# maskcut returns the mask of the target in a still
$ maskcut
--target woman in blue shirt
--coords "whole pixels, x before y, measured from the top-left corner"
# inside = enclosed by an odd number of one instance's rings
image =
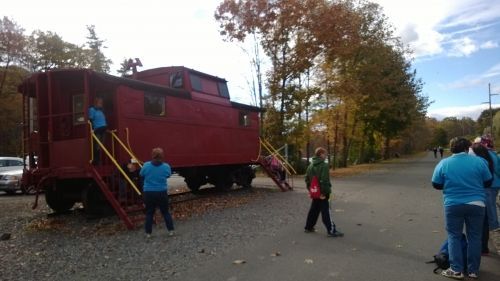
[[[103,97],[96,97],[94,101],[94,106],[90,107],[88,111],[88,117],[91,122],[93,131],[96,136],[100,142],[104,144],[104,139],[105,133],[107,129],[107,125],[106,118],[103,111]],[[98,165],[100,161],[100,148],[98,144],[94,140],[93,149],[93,164]]]
[[[450,142],[450,149],[453,155],[439,162],[434,171],[432,178],[432,184],[434,188],[443,190],[446,229],[448,234],[450,268],[442,272],[442,276],[458,279],[464,279],[464,272],[467,272],[470,278],[478,278],[481,255],[481,241],[482,229],[485,212],[485,193],[484,188],[490,186],[492,181],[492,177],[485,160],[467,153],[471,144],[467,139],[461,138],[453,138]],[[464,268],[464,264],[460,239],[461,239],[464,223],[468,242],[467,253],[467,268]]]
[[[146,209],[146,213],[145,230],[147,237],[150,237],[152,230],[153,217],[156,209],[158,207],[163,216],[168,231],[168,235],[172,237],[174,228],[173,221],[169,211],[167,190],[168,190],[167,178],[171,177],[171,168],[168,164],[163,162],[164,154],[162,148],[154,148],[152,151],[152,161],[146,162],[140,172],[140,176],[144,178],[143,187],[143,196]]]

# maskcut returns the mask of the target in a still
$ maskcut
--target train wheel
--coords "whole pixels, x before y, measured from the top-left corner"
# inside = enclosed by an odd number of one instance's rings
[[[45,199],[48,206],[53,210],[58,213],[62,213],[67,211],[71,209],[75,203],[75,200],[67,196],[66,197],[62,187],[54,184],[45,191]]]
[[[190,177],[186,177],[185,180],[185,181],[188,187],[192,192],[198,192],[202,184],[202,181],[198,178],[194,176]]]
[[[215,183],[215,187],[220,190],[228,190],[232,187],[233,183],[233,179],[230,173],[221,173],[217,175],[216,176]]]
[[[101,216],[107,214],[111,211],[112,213],[112,209],[106,200],[99,187],[92,183],[91,183],[83,189],[82,200],[83,206],[87,214],[94,216]]]
[[[255,177],[255,173],[254,168],[253,170],[251,166],[245,166],[240,169],[239,169],[235,175],[235,179],[236,183],[244,188],[250,188],[252,182]]]

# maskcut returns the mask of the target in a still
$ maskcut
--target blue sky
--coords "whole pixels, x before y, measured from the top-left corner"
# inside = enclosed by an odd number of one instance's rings
[[[449,116],[461,117],[466,116],[476,119],[482,110],[488,107],[486,103],[489,97],[488,83],[491,83],[491,94],[500,93],[500,0],[435,0],[405,1],[375,0],[384,7],[385,12],[389,19],[397,28],[397,33],[413,50],[415,59],[413,64],[424,83],[423,93],[433,102],[428,111],[428,115],[438,118]],[[500,96],[492,96],[492,107],[500,106]]]
[[[50,1],[27,0],[23,1],[9,1],[1,7],[0,16],[7,16],[15,21],[29,33],[34,29],[49,30],[57,33],[66,41],[83,45],[87,32],[85,26],[93,24],[99,37],[106,40],[105,54],[115,62],[114,71],[124,58],[140,58],[145,69],[171,65],[182,65],[225,78],[229,81],[228,85],[233,100],[245,103],[251,103],[247,80],[250,76],[249,60],[238,44],[223,42],[213,16],[216,6],[223,0],[145,0],[141,1],[123,0],[88,0],[75,6],[71,1],[55,0]],[[492,93],[500,93],[500,0],[373,0],[382,6],[389,20],[396,27],[396,32],[413,50],[415,70],[424,83],[423,93],[433,102],[428,111],[428,115],[439,118],[446,116],[468,116],[476,119],[480,112],[489,105],[481,103],[488,101],[488,83],[492,84]],[[500,106],[500,96],[492,96],[493,107]]]

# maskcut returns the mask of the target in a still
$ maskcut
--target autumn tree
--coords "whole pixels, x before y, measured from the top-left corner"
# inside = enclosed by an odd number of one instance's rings
[[[221,25],[221,34],[230,40],[244,41],[249,34],[258,34],[261,39],[261,45],[263,50],[270,62],[271,68],[267,76],[267,84],[270,95],[267,99],[268,104],[276,109],[276,114],[267,115],[266,121],[275,125],[266,127],[267,136],[278,137],[277,141],[281,143],[285,142],[287,114],[294,115],[294,109],[303,109],[302,105],[297,105],[294,91],[302,91],[302,85],[301,81],[314,64],[314,61],[322,51],[321,46],[322,42],[318,42],[315,37],[317,33],[332,41],[333,30],[344,30],[337,25],[337,21],[329,22],[330,35],[311,30],[320,27],[319,20],[336,18],[335,16],[325,17],[330,14],[339,15],[342,8],[337,8],[340,4],[322,0],[316,0],[300,1],[296,0],[282,1],[273,1],[251,0],[244,1],[226,0],[217,8],[215,16]],[[279,118],[274,121],[268,118]],[[321,26],[322,30],[326,26]]]
[[[271,138],[276,145],[287,141],[308,147],[312,128],[321,128],[330,155],[330,144],[333,140],[333,162],[345,166],[355,150],[359,155],[358,160],[373,158],[374,153],[383,147],[387,157],[391,141],[400,136],[417,120],[422,120],[428,105],[426,98],[419,95],[421,83],[406,58],[408,54],[394,37],[379,5],[364,1],[337,1],[315,0],[302,1],[288,0],[277,1],[251,0],[242,1],[226,0],[217,8],[215,16],[221,25],[221,35],[231,40],[244,41],[249,34],[259,34],[262,47],[271,64],[267,77],[267,84],[270,94],[267,100],[268,114],[266,118],[266,137]],[[309,101],[314,95],[316,100],[314,105]],[[320,89],[312,93],[311,88]],[[309,113],[315,116],[309,119]]]

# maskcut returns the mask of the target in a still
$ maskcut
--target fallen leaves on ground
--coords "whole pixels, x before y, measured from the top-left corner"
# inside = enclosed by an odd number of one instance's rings
[[[45,231],[49,230],[60,231],[68,231],[66,224],[67,223],[63,220],[58,218],[40,218],[42,219],[35,220],[30,223],[27,225],[27,229],[31,231]]]
[[[178,220],[190,218],[190,217],[203,214],[210,210],[214,210],[230,208],[236,208],[255,200],[261,196],[260,192],[251,191],[253,192],[244,192],[244,194],[233,194],[227,193],[194,200],[185,201],[170,205],[171,209],[171,214],[174,220],[176,219]]]

